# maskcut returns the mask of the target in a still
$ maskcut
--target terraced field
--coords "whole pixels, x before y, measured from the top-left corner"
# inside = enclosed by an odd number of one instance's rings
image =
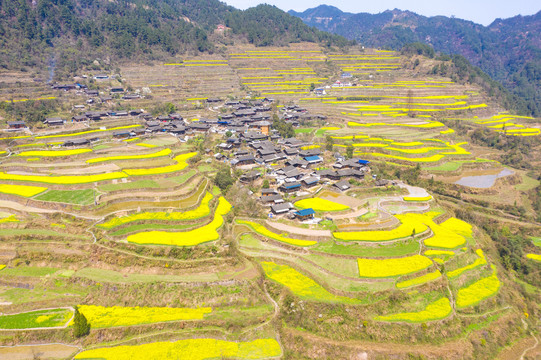
[[[269,209],[258,201],[263,179],[219,189],[215,174],[227,164],[214,160],[225,135],[218,131],[177,137],[163,133],[145,133],[126,140],[115,139],[113,132],[141,129],[145,121],[138,117],[114,118],[110,122],[68,123],[58,129],[35,127],[29,132],[0,135],[0,331],[0,357],[15,344],[45,347],[45,343],[64,344],[76,359],[183,359],[360,358],[364,356],[408,358],[429,354],[445,358],[495,358],[504,347],[527,337],[539,314],[536,286],[523,286],[509,269],[519,266],[511,253],[503,263],[501,249],[489,239],[486,230],[496,225],[478,220],[503,221],[514,236],[522,225],[524,234],[535,236],[539,229],[530,195],[536,175],[525,170],[496,189],[478,193],[434,180],[434,176],[459,176],[466,170],[500,170],[500,151],[472,141],[468,134],[478,129],[533,142],[539,134],[538,120],[503,113],[480,88],[439,76],[414,73],[407,55],[374,49],[341,51],[304,43],[282,47],[227,46],[212,54],[196,57],[187,55],[145,64],[119,64],[122,81],[108,80],[96,85],[102,91],[120,84],[137,90],[141,97],[130,101],[115,98],[114,108],[160,110],[170,102],[186,120],[212,119],[235,110],[224,101],[274,99],[271,112],[281,117],[295,103],[320,119],[300,116],[296,136],[306,142],[299,150],[321,150],[324,163],[310,169],[330,170],[337,155],[348,154],[370,161],[371,172],[347,182],[352,189],[340,192],[326,179],[296,195],[281,194],[296,210],[313,208],[320,224],[302,223],[284,216],[269,218]],[[55,93],[38,83],[25,94],[13,87],[14,101],[61,101],[58,116],[69,117],[79,95]],[[505,208],[491,209],[485,202],[463,202],[470,196],[496,197],[511,188],[520,194],[515,207],[524,206],[524,214],[510,215]],[[534,275],[541,265],[536,238],[520,256]],[[80,340],[73,337],[74,307],[90,322],[90,333]],[[276,188],[272,173],[285,163],[254,166]],[[419,185],[417,193],[393,182],[376,187],[379,178]],[[73,148],[62,147],[64,140],[93,139],[91,144]],[[231,173],[235,181],[248,170],[237,166]],[[430,69],[435,59],[422,59],[421,67]],[[351,73],[352,78],[341,77],[342,72]]]

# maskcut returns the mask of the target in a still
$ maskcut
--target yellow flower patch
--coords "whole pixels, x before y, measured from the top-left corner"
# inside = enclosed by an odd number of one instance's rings
[[[3,193],[17,195],[25,197],[31,197],[36,195],[48,189],[45,187],[30,186],[20,185],[0,184],[0,193]]]
[[[451,279],[457,277],[463,273],[464,272],[475,268],[483,265],[487,264],[487,262],[484,254],[482,250],[477,248],[476,253],[478,257],[472,264],[447,272],[447,276]]]
[[[526,255],[528,259],[534,260],[540,262],[541,262],[541,255],[537,254],[528,254]]]
[[[459,289],[457,295],[456,302],[457,308],[462,308],[474,305],[485,299],[494,295],[497,293],[501,284],[497,276],[495,270],[494,273],[490,276],[477,281],[470,285],[466,287]]]
[[[157,145],[150,144],[144,143],[139,143],[135,145],[143,147],[152,148],[157,147]]]
[[[15,222],[19,222],[15,215],[10,215],[10,216],[0,219],[0,224],[3,223]]]
[[[186,160],[196,155],[196,152],[192,152],[190,153],[182,154],[175,157],[174,160],[177,161],[177,164],[163,167],[143,169],[127,169],[123,171],[131,176],[137,176],[152,175],[168,173],[180,171],[188,166]]]
[[[171,151],[169,148],[167,148],[160,151],[153,153],[149,154],[133,155],[126,155],[106,157],[93,158],[85,161],[90,164],[95,163],[114,160],[124,160],[141,159],[145,159],[158,157],[170,155]]]
[[[317,244],[316,241],[296,239],[292,238],[288,238],[281,235],[275,233],[269,230],[262,225],[258,223],[254,222],[241,220],[237,220],[237,224],[247,225],[257,233],[263,236],[282,242],[292,245],[299,246],[311,246]]]
[[[133,243],[144,245],[161,245],[184,246],[192,246],[211,241],[219,240],[219,235],[217,231],[223,224],[224,222],[223,216],[230,212],[231,206],[224,197],[220,197],[214,218],[209,224],[193,230],[184,232],[173,232],[157,231],[143,232],[128,236],[126,241]]]
[[[33,175],[25,175],[9,174],[0,172],[0,180],[22,181],[31,182],[37,182],[62,185],[79,184],[125,178],[129,176],[125,172],[116,172],[92,175],[62,176]]]
[[[351,207],[341,204],[328,200],[320,198],[308,198],[310,199],[305,199],[295,202],[295,206],[301,209],[311,208],[316,211],[339,211],[351,209],[349,208]]]
[[[412,202],[419,201],[428,201],[432,200],[432,196],[430,195],[423,197],[418,197],[404,196],[403,199],[405,201],[414,201]]]
[[[466,222],[453,217],[452,217],[440,224],[440,226],[448,230],[451,230],[456,233],[465,237],[472,237],[473,233],[472,226]]]
[[[384,316],[379,316],[375,319],[379,321],[398,322],[413,322],[415,323],[431,321],[440,320],[449,316],[452,311],[452,307],[448,298],[442,298],[428,305],[423,311],[417,312],[401,313]]]
[[[426,274],[422,276],[396,283],[396,287],[401,289],[423,284],[440,278],[442,275],[440,271],[436,269],[436,271]]]
[[[396,217],[403,223],[398,227],[391,230],[363,231],[349,232],[337,232],[333,233],[334,237],[343,241],[368,241],[373,242],[394,240],[411,236],[413,233],[418,234],[427,230],[428,228],[424,223],[420,222],[418,218],[410,216],[412,214],[396,215]]]
[[[93,328],[103,328],[121,326],[127,326],[161,322],[187,320],[199,320],[203,319],[204,315],[213,312],[210,307],[192,309],[190,308],[150,307],[123,307],[119,306],[107,307],[91,305],[81,305],[77,308],[87,319],[91,323]]]
[[[279,357],[282,353],[279,343],[274,339],[260,339],[248,342],[231,342],[222,340],[208,339],[186,339],[173,342],[168,341],[129,346],[129,345],[94,349],[81,352],[74,357],[74,359],[135,360],[147,360],[151,359],[170,360],[182,359],[183,360],[202,360],[226,358],[243,359],[265,359]]]
[[[417,272],[427,268],[433,265],[433,261],[424,256],[417,255],[407,257],[399,258],[375,259],[361,258],[357,259],[359,270],[359,274],[361,278],[381,278],[394,277]]]
[[[207,192],[201,202],[201,203],[197,209],[181,212],[142,212],[136,213],[126,216],[114,218],[102,224],[96,226],[106,229],[110,229],[130,222],[144,220],[149,220],[174,221],[198,219],[209,215],[210,213],[209,203],[213,195]]]
[[[115,128],[105,129],[98,129],[75,133],[69,134],[58,134],[52,135],[38,136],[34,138],[36,139],[52,138],[63,137],[68,137],[84,135],[86,134],[99,132],[112,131],[127,129],[141,127],[141,125],[127,125],[129,126],[113,127]]]
[[[74,149],[72,150],[44,150],[26,151],[19,153],[18,156],[25,156],[32,157],[30,156],[47,157],[53,157],[68,156],[77,155],[85,153],[92,152],[92,149]]]
[[[261,265],[267,277],[277,282],[291,290],[296,295],[302,298],[325,302],[354,304],[359,302],[358,300],[342,296],[337,296],[329,292],[320,285],[310,278],[305,276],[294,269],[286,265],[280,265],[273,262],[262,262]]]
[[[444,158],[445,156],[446,155],[436,154],[429,157],[423,157],[419,158],[413,157],[407,157],[391,155],[387,154],[375,153],[357,153],[360,155],[368,155],[376,157],[380,157],[389,158],[405,161],[410,162],[415,162],[419,163],[426,162],[437,162]]]

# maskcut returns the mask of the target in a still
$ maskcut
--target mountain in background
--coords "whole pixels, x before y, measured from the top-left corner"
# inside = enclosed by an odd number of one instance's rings
[[[430,17],[422,16],[409,11],[390,10],[377,14],[360,13],[356,14],[344,12],[335,7],[322,5],[302,12],[289,11],[290,14],[300,18],[308,25],[343,36],[349,39],[360,41],[360,45],[398,50],[408,43],[421,42],[430,45],[437,51],[449,54],[460,54],[501,83],[515,94],[521,103],[517,106],[524,112],[541,117],[541,11],[532,16],[518,16],[507,19],[497,19],[487,27],[470,21],[442,16]]]

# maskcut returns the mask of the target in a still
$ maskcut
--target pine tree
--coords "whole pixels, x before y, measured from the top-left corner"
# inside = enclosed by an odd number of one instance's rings
[[[75,313],[73,323],[73,333],[76,338],[79,338],[88,335],[90,331],[91,326],[86,317],[81,313],[79,311],[77,307],[75,307]]]

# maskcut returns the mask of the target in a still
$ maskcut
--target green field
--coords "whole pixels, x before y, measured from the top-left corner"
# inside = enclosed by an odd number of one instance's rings
[[[72,204],[81,205],[89,205],[94,203],[94,198],[95,192],[93,189],[75,190],[55,190],[53,189],[35,197],[36,200],[55,202]]]
[[[129,182],[124,183],[122,182],[115,184],[108,184],[100,185],[98,189],[101,191],[108,192],[120,190],[138,189],[155,188],[159,188],[160,186],[156,181],[152,180],[137,180]]]
[[[41,310],[17,314],[11,315],[4,315],[0,316],[0,329],[21,329],[38,328],[57,327],[65,325],[72,316],[72,311],[65,309],[54,309],[50,310]]]
[[[13,268],[5,268],[2,272],[2,276],[13,276],[34,277],[40,277],[53,274],[60,270],[59,268],[40,267],[26,266],[21,266]]]

